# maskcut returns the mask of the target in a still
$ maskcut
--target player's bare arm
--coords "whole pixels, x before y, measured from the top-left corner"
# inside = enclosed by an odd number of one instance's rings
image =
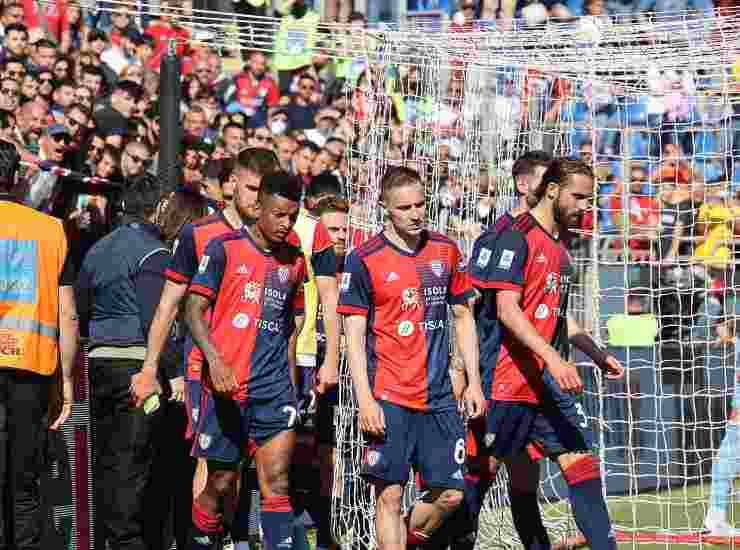
[[[522,310],[520,304],[521,292],[512,290],[499,290],[496,295],[499,318],[504,327],[525,346],[544,360],[546,366],[563,391],[578,393],[584,388],[575,366],[563,360],[559,353],[549,344],[544,340]]]
[[[363,316],[357,315],[350,315],[344,317],[347,345],[347,354],[354,386],[358,401],[360,428],[367,434],[373,436],[382,436],[385,432],[385,424],[384,413],[372,394],[367,371],[366,342],[367,319]]]
[[[570,314],[567,317],[569,339],[572,344],[590,358],[599,369],[604,370],[608,379],[621,379],[625,373],[625,369],[617,359],[600,347],[584,329],[574,320]]]
[[[226,367],[220,354],[210,339],[208,327],[203,317],[210,306],[210,301],[205,297],[191,293],[188,297],[186,304],[185,317],[194,342],[202,351],[207,362],[207,371],[210,377],[214,390],[220,393],[231,393],[237,389],[236,379],[233,372]]]
[[[479,345],[474,316],[469,303],[452,305],[452,310],[455,322],[456,342],[464,362],[467,379],[467,387],[464,393],[464,399],[468,415],[472,418],[477,418],[485,414],[485,399],[483,395],[479,363]]]
[[[74,290],[72,286],[61,286],[59,290],[59,339],[60,359],[62,374],[62,406],[59,415],[49,428],[55,430],[62,426],[71,413],[73,397],[73,370],[79,342],[79,322],[74,295]]]
[[[159,359],[164,348],[177,315],[180,304],[187,291],[187,285],[166,280],[160,300],[148,334],[146,354],[141,371],[132,376],[131,392],[137,407],[142,405],[150,395],[161,392],[161,387],[157,378]]]
[[[337,385],[338,379],[339,322],[337,313],[338,295],[338,285],[335,277],[316,276],[315,281],[320,300],[323,306],[323,318],[326,341],[326,351],[325,360],[319,369],[317,390],[320,395]]]

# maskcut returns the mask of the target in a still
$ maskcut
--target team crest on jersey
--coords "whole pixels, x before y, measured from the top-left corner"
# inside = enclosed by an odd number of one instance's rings
[[[400,337],[407,337],[412,335],[414,331],[414,326],[413,322],[406,320],[399,323],[397,331]]]
[[[203,255],[200,263],[198,268],[198,272],[202,274],[203,272],[204,274],[206,270],[210,260],[210,257],[207,255]]]
[[[261,294],[261,285],[256,281],[250,281],[245,284],[242,295],[242,301],[245,302],[259,303],[260,298]]]
[[[375,450],[369,450],[366,454],[365,459],[366,465],[370,467],[374,467],[376,465],[380,462],[381,456],[380,452]]]
[[[351,278],[351,273],[347,272],[343,272],[342,275],[340,285],[340,290],[345,292],[349,290],[350,286]]]
[[[431,269],[435,276],[439,278],[440,277],[441,277],[444,272],[444,267],[441,261],[439,260],[433,260],[430,264]]]
[[[552,294],[557,290],[558,284],[557,276],[553,271],[547,274],[545,283],[544,292],[547,294]]]
[[[279,281],[283,284],[285,284],[288,282],[290,275],[290,271],[288,267],[283,266],[278,269],[278,277]]]
[[[402,310],[406,310],[418,308],[420,305],[418,289],[412,287],[408,287],[403,290],[402,295]]]
[[[207,434],[200,434],[199,439],[199,444],[202,449],[207,449],[210,447],[212,440],[211,436]]]

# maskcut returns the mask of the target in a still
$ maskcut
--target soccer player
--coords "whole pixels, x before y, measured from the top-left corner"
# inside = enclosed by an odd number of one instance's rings
[[[231,179],[224,186],[225,198],[231,196],[223,210],[184,226],[174,246],[173,258],[166,272],[167,281],[148,335],[146,354],[141,372],[132,377],[132,393],[138,407],[151,395],[162,391],[156,378],[160,358],[188,287],[200,264],[205,248],[211,240],[241,228],[245,220],[254,219],[257,215],[257,199],[262,177],[278,170],[277,158],[269,151],[254,148],[244,150],[237,156]],[[192,426],[197,420],[200,411],[202,355],[188,335],[185,347],[185,403],[189,418],[188,437],[192,437]],[[234,538],[247,537],[246,528],[234,534]],[[249,490],[242,492],[246,505],[250,499]],[[197,477],[202,477],[205,465],[200,463]]]
[[[571,395],[582,391],[582,383],[574,365],[567,362],[569,324],[567,314],[569,289],[573,273],[568,251],[562,240],[569,227],[576,227],[592,201],[594,181],[590,167],[580,161],[557,159],[550,164],[534,194],[538,201],[530,211],[519,216],[486,246],[477,246],[470,263],[487,274],[484,281],[478,280],[476,285],[493,292],[484,294],[480,301],[495,299],[495,312],[502,326],[500,351],[493,375],[486,388],[492,399],[485,442],[496,461],[515,459],[526,449],[557,461],[567,484],[576,522],[593,549],[617,548],[603,496],[599,462],[591,451],[592,435],[582,405]],[[514,511],[516,505],[529,512],[539,514],[535,491],[517,494],[517,475],[512,476],[512,509],[515,525],[526,548],[549,547],[546,533],[538,533],[518,522],[529,514]],[[588,350],[596,364],[616,375],[624,371],[582,331],[571,337],[579,348]]]
[[[215,535],[222,530],[222,501],[238,477],[238,465],[250,452],[249,447],[254,445],[258,478],[262,497],[261,521],[268,550],[293,548],[293,512],[288,494],[290,465],[295,443],[294,425],[297,419],[297,405],[289,355],[289,341],[302,322],[303,285],[307,272],[306,260],[299,247],[286,241],[298,216],[301,188],[299,179],[284,173],[276,173],[264,177],[259,194],[259,214],[255,223],[210,241],[189,289],[186,318],[194,342],[204,354],[201,409],[194,435],[193,455],[208,461],[207,481],[193,504],[195,527],[190,550],[211,549]],[[212,306],[210,323],[203,317]]]
[[[452,306],[458,346],[464,360],[469,382],[464,398],[467,413],[473,418],[481,417],[485,409],[479,378],[477,337],[469,301],[473,294],[459,250],[449,238],[425,229],[425,202],[424,189],[419,174],[407,168],[392,168],[383,176],[381,197],[389,219],[386,229],[351,253],[347,258],[341,280],[339,313],[344,314],[348,358],[359,406],[359,423],[368,438],[368,448],[364,459],[363,473],[376,487],[376,531],[380,550],[399,550],[427,539],[460,504],[464,482],[465,444],[464,426],[453,395],[448,367],[449,347],[448,305]],[[415,467],[429,489],[426,501],[433,504],[426,516],[417,516],[408,541],[401,513],[401,497],[411,467]]]
[[[323,394],[318,402],[316,418],[316,432],[320,473],[320,507],[325,515],[317,526],[317,550],[337,549],[337,545],[332,538],[330,526],[330,513],[333,482],[334,460],[336,445],[336,432],[334,423],[335,411],[338,404],[337,386],[335,386]],[[337,278],[341,274],[344,263],[348,230],[348,222],[349,204],[344,198],[330,196],[319,201],[314,211],[331,238],[337,261]],[[317,357],[321,358],[327,346],[324,327],[324,305],[319,303],[316,325],[317,347]]]

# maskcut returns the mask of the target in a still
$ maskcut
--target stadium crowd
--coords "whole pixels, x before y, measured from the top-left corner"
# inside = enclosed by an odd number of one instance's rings
[[[163,547],[165,516],[175,508],[174,537],[181,548],[195,548],[190,537],[192,494],[198,499],[197,526],[219,528],[214,501],[228,498],[239,476],[228,468],[195,471],[184,436],[198,419],[199,364],[182,374],[183,337],[178,328],[186,316],[192,330],[215,295],[209,260],[177,264],[178,252],[203,259],[206,239],[241,227],[243,220],[263,215],[250,210],[261,183],[277,197],[267,175],[278,172],[298,185],[302,209],[296,231],[309,262],[293,261],[290,278],[310,271],[316,286],[305,302],[337,303],[336,257],[343,257],[347,230],[348,196],[362,200],[374,126],[389,133],[383,156],[390,165],[415,156],[416,127],[433,127],[430,155],[439,160],[441,210],[448,232],[457,243],[478,238],[493,221],[497,166],[484,166],[472,187],[458,175],[457,164],[466,148],[465,83],[452,71],[444,97],[427,97],[425,83],[413,67],[383,74],[391,110],[371,120],[371,80],[378,75],[361,56],[330,57],[328,49],[352,50],[367,18],[342,4],[333,8],[348,25],[339,37],[325,32],[298,44],[290,29],[296,21],[319,23],[320,16],[302,0],[289,2],[276,35],[276,55],[244,49],[238,71],[224,67],[230,52],[216,46],[189,23],[189,7],[176,0],[161,0],[158,12],[91,10],[63,0],[45,3],[5,1],[0,8],[0,180],[16,200],[60,219],[70,249],[65,273],[75,281],[81,330],[94,346],[90,349],[93,422],[97,422],[95,475],[98,549],[107,538],[113,548]],[[643,99],[628,105],[617,88],[582,94],[554,76],[532,72],[522,79],[503,71],[492,85],[491,120],[498,121],[492,150],[517,142],[533,97],[546,124],[577,127],[568,134],[576,155],[596,167],[599,209],[581,228],[586,241],[596,222],[604,238],[599,255],[662,265],[658,279],[668,286],[690,276],[690,288],[706,291],[689,316],[673,303],[634,298],[631,313],[673,308],[696,340],[735,341],[731,325],[723,321],[736,305],[731,292],[740,199],[732,162],[740,142],[734,126],[738,111],[716,113],[695,98],[702,75],[655,73]],[[160,107],[160,62],[173,40],[182,65],[180,179],[176,184],[159,179]],[[281,516],[291,510],[284,493],[288,467],[279,447],[257,457],[260,489],[271,498],[263,508],[264,533],[272,549],[285,539]],[[317,458],[321,475],[301,505],[312,513],[319,532],[318,548],[334,545],[328,532],[332,435],[319,435]],[[336,382],[336,356],[300,341],[296,358],[317,378],[307,377],[301,412],[312,412],[312,388],[325,395]],[[16,542],[0,540],[0,548],[38,548],[37,532],[16,528]],[[464,0],[450,30],[465,33],[479,7]],[[627,115],[635,128],[628,165],[619,160],[626,151],[619,134]],[[339,348],[335,314],[311,322],[326,325],[327,348]],[[249,509],[243,498],[228,511],[243,528]],[[201,303],[194,305],[182,299],[191,280],[200,286]],[[265,10],[244,1],[234,3],[240,13],[263,15]],[[129,386],[147,414],[129,411]],[[583,9],[597,16],[605,7],[599,0],[590,0]],[[162,391],[162,414],[156,415],[151,389]],[[332,424],[332,411],[319,408],[319,423]],[[598,120],[596,134],[580,131],[591,117]],[[210,434],[201,434],[200,451],[207,451]],[[369,236],[354,230],[355,247]],[[245,469],[242,487],[256,484]],[[182,490],[174,494],[168,485],[174,477]],[[471,195],[475,202],[472,220],[467,215]],[[196,342],[209,359],[207,340]],[[235,317],[233,326],[249,322],[249,317]],[[242,302],[256,302],[245,288]],[[228,533],[243,542],[246,532]],[[357,170],[350,173],[350,150]],[[191,227],[187,243],[180,231]],[[190,394],[188,415],[182,408]]]

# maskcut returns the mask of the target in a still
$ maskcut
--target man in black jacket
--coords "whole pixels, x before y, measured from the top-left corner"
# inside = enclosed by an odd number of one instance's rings
[[[161,240],[159,227],[153,223],[160,195],[155,187],[134,184],[123,192],[122,207],[125,217],[120,227],[96,243],[85,257],[78,281],[78,295],[82,327],[86,326],[90,341],[89,351],[92,416],[95,427],[94,447],[95,451],[94,480],[96,495],[96,548],[104,548],[106,538],[112,547],[123,550],[144,550],[147,546],[144,539],[145,525],[144,503],[145,491],[149,482],[152,459],[152,432],[157,413],[149,414],[130,405],[129,390],[131,376],[140,370],[146,348],[145,339],[165,281],[163,273],[169,259],[169,250]]]

